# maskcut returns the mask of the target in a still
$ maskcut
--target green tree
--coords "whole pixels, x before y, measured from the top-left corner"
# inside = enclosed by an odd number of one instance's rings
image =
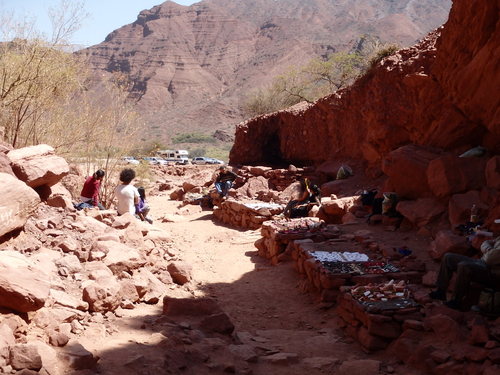
[[[303,101],[311,103],[322,97],[330,94],[349,86],[368,69],[383,58],[395,52],[398,46],[382,44],[379,39],[364,34],[355,44],[351,52],[339,52],[331,54],[327,59],[317,58],[311,60],[305,65],[299,68],[293,67],[280,76],[275,77],[270,85],[258,89],[249,95],[243,105],[245,114],[250,117],[272,112],[286,108]]]

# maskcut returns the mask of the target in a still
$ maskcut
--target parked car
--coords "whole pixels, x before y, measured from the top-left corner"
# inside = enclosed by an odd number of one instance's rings
[[[191,160],[192,164],[204,165],[207,164],[213,164],[210,162],[211,158],[205,157],[196,157]]]
[[[129,164],[138,165],[140,163],[139,160],[138,160],[133,157],[129,156],[126,156],[122,158],[122,160],[123,162]]]
[[[209,160],[209,164],[225,164],[225,162],[221,160],[213,158],[208,158]]]
[[[146,161],[150,164],[157,165],[168,165],[169,163],[168,161],[158,157],[145,157],[142,159]]]

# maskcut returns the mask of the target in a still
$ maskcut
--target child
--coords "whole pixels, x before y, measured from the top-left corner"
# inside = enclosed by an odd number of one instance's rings
[[[135,207],[136,209],[136,214],[142,221],[146,221],[152,224],[152,219],[148,217],[147,216],[150,210],[149,206],[146,201],[146,196],[144,187],[140,187],[137,189],[139,193],[139,200]]]

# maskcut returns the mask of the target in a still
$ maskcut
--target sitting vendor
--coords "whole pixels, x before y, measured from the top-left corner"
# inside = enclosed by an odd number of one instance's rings
[[[320,190],[318,186],[313,184],[306,178],[300,184],[300,190],[298,199],[290,200],[284,210],[283,215],[288,218],[307,217],[311,208],[316,205],[321,205],[321,194]]]
[[[437,289],[430,293],[430,297],[434,299],[446,300],[446,294],[448,286],[454,272],[458,273],[452,299],[444,303],[449,307],[456,309],[462,308],[462,303],[464,298],[468,293],[471,282],[477,282],[489,286],[500,285],[500,236],[493,240],[484,241],[481,245],[481,251],[483,255],[480,259],[475,259],[462,255],[450,253],[446,253],[443,258],[436,285]]]
[[[226,166],[221,166],[216,176],[214,185],[217,192],[219,193],[220,197],[226,197],[230,188],[231,188],[234,182],[238,176],[237,174],[227,169]]]

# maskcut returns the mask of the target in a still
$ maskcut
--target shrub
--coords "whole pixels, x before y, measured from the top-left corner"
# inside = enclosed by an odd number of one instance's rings
[[[393,44],[383,47],[377,51],[375,53],[370,59],[369,62],[369,66],[373,68],[375,66],[383,59],[396,53],[400,48],[400,47],[394,44]]]
[[[176,135],[172,139],[172,143],[176,144],[183,143],[215,143],[215,139],[212,136],[204,134],[198,133],[184,133]]]

